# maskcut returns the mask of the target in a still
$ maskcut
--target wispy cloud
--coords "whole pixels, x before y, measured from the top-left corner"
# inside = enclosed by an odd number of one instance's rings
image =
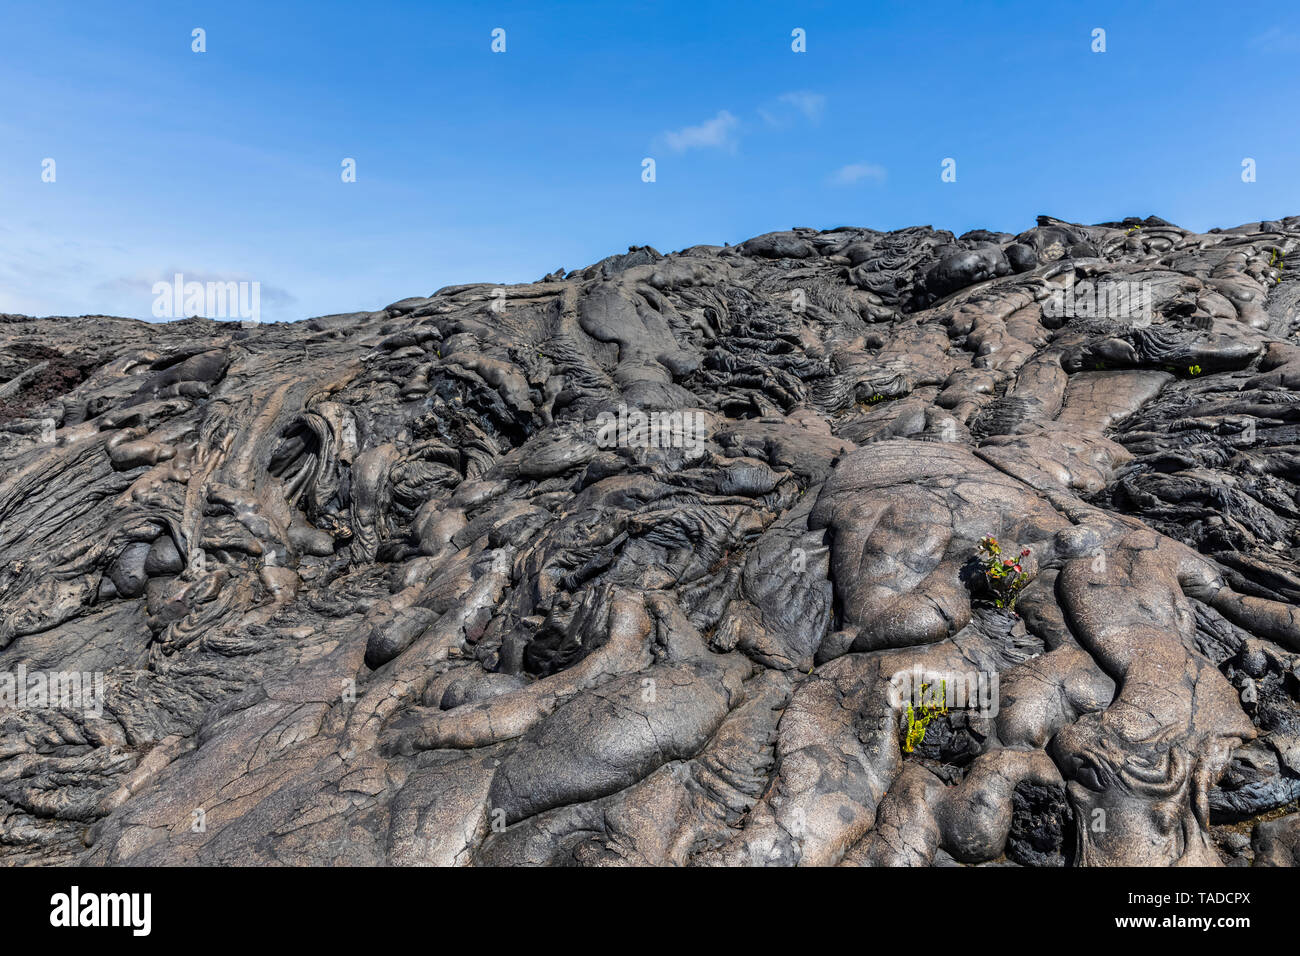
[[[169,267],[156,272],[151,271],[119,276],[100,282],[94,287],[94,291],[112,301],[140,303],[144,307],[143,314],[148,315],[154,297],[153,288],[156,283],[172,283],[177,274],[182,275],[184,282],[215,283],[238,282],[259,282],[260,302],[269,306],[286,309],[296,304],[298,299],[283,288],[261,282],[257,277],[240,272],[215,273],[204,270],[189,270],[177,267]]]
[[[853,185],[866,180],[881,182],[886,178],[886,171],[883,166],[864,162],[859,162],[846,165],[835,171],[829,178],[831,184],[844,186]]]
[[[673,152],[684,152],[691,149],[701,148],[722,149],[734,151],[738,142],[739,120],[727,110],[721,110],[715,117],[700,124],[666,132],[663,137],[667,145]]]
[[[699,124],[665,132],[660,139],[671,152],[681,153],[693,149],[716,149],[734,152],[739,144],[742,122],[736,115],[725,109],[719,111],[714,117]],[[783,93],[756,111],[759,118],[770,127],[783,128],[802,121],[815,125],[820,122],[825,112],[826,97],[821,94],[804,90]]]
[[[1272,53],[1291,53],[1300,52],[1300,32],[1286,31],[1277,25],[1250,39],[1250,45],[1258,49]]]
[[[820,122],[825,109],[826,99],[823,95],[807,91],[796,91],[783,94],[778,98],[778,102],[793,107],[801,113],[809,122],[816,123]]]
[[[809,91],[793,91],[782,94],[756,111],[767,125],[778,128],[788,127],[801,118],[814,125],[820,123],[825,111],[826,99],[824,95]]]

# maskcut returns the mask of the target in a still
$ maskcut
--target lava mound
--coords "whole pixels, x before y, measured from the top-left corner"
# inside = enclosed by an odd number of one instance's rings
[[[1043,217],[1025,233],[798,229],[664,255],[646,246],[526,285],[456,285],[381,309],[285,324],[0,316],[0,862],[11,864],[875,865],[1294,865],[1300,858],[1300,216],[1196,234],[1155,218],[1084,226]]]

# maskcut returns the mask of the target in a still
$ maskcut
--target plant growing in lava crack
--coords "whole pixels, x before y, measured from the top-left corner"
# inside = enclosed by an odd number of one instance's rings
[[[946,680],[942,680],[938,694],[927,694],[927,690],[934,685],[923,682],[920,687],[920,696],[919,707],[914,709],[911,703],[907,705],[907,723],[903,735],[902,748],[905,753],[911,753],[924,739],[928,726],[934,718],[948,713],[946,702]]]
[[[1002,548],[996,538],[987,535],[979,544],[982,554],[984,581],[996,607],[1009,610],[1013,608],[1019,593],[1029,581],[1029,574],[1022,567],[1021,560],[1032,554],[1029,548],[1022,549],[1017,557],[1004,557]]]

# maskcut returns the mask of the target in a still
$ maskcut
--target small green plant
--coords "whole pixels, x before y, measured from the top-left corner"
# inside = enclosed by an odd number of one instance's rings
[[[988,535],[978,544],[982,554],[984,581],[996,607],[1011,610],[1019,594],[1029,581],[1029,574],[1023,568],[1021,561],[1032,553],[1029,548],[1022,549],[1017,557],[1004,557],[1002,547],[996,539]]]
[[[912,753],[923,741],[929,724],[937,717],[948,714],[946,694],[946,680],[942,680],[936,701],[935,695],[925,693],[932,685],[928,683],[921,683],[919,709],[914,709],[911,703],[907,704],[907,723],[903,735],[902,748],[905,753]]]
[[[1285,254],[1281,253],[1276,249],[1274,249],[1269,263],[1270,267],[1276,266],[1279,272],[1285,269]],[[1279,284],[1282,280],[1282,277],[1279,275],[1275,282]]]
[[[1201,374],[1202,370],[1201,366],[1197,365],[1190,365],[1188,368],[1189,375],[1194,376]]]

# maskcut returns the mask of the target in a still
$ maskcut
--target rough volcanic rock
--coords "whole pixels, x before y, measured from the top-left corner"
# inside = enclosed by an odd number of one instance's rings
[[[665,255],[645,246],[527,286],[457,286],[377,310],[280,325],[0,317],[0,861],[103,864],[1062,865],[1296,863],[1300,757],[1300,304],[1300,216],[1196,235],[1155,218],[1082,226],[1046,218],[1024,233],[796,229]],[[989,535],[1016,554],[1024,575],[1015,610],[996,606],[979,549]],[[937,685],[946,703],[909,747],[907,708]]]

